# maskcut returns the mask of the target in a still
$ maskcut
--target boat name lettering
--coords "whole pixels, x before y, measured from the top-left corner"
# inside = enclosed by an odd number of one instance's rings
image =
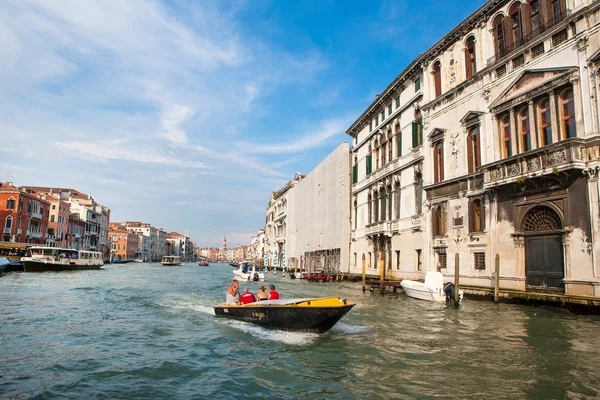
[[[256,317],[260,320],[262,320],[265,316],[265,314],[260,312],[254,312],[253,311],[252,316]]]

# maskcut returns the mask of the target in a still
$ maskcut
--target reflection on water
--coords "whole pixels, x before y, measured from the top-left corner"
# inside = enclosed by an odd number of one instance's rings
[[[359,284],[312,284],[269,275],[266,283],[275,283],[283,297],[301,297],[339,295],[358,302],[354,309],[326,334],[296,333],[270,330],[242,322],[214,317],[212,306],[223,301],[225,289],[232,276],[229,266],[198,267],[192,263],[168,268],[155,264],[107,266],[104,270],[37,274],[13,273],[0,277],[0,393],[7,398],[99,397],[118,398],[308,398],[321,399],[424,398],[589,398],[600,397],[598,364],[600,318],[558,315],[547,310],[466,299],[460,309],[394,295],[363,293]],[[260,284],[241,284],[255,291]]]

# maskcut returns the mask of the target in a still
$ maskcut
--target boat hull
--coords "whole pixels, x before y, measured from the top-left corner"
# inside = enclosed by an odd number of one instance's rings
[[[103,264],[89,264],[59,263],[48,262],[38,261],[33,261],[22,261],[23,269],[26,272],[55,272],[62,271],[85,270],[97,270],[101,268]]]
[[[344,315],[350,311],[355,304],[337,298],[338,305],[318,305],[319,300],[324,299],[306,299],[303,304],[287,304],[276,301],[259,302],[242,305],[224,304],[214,307],[216,316],[240,320],[259,325],[263,327],[291,331],[302,331],[320,333],[326,332],[334,326]],[[313,300],[317,305],[309,305]]]
[[[446,297],[442,290],[437,290],[424,286],[423,283],[414,281],[402,281],[401,285],[407,296],[418,299],[435,302],[446,302]]]

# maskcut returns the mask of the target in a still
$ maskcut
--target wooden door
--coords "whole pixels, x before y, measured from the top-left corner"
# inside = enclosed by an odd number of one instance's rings
[[[564,290],[564,265],[562,239],[562,235],[553,235],[549,236],[542,236],[530,237],[526,239],[526,273],[527,287],[531,289],[546,290]]]

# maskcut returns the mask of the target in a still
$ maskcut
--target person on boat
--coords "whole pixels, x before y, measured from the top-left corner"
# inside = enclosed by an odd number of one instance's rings
[[[228,287],[226,295],[226,303],[229,304],[236,304],[238,303],[240,298],[239,291],[239,286],[238,282],[235,278],[232,282],[232,284]]]
[[[279,294],[275,289],[275,287],[272,283],[269,287],[270,291],[269,289],[268,299],[271,300],[275,300],[279,299]]]
[[[265,300],[269,299],[268,298],[268,296],[266,292],[265,291],[265,287],[261,285],[256,296],[258,301]]]
[[[252,292],[250,292],[248,288],[245,288],[242,295],[240,296],[240,300],[238,304],[242,305],[245,304],[252,303],[256,301],[256,298]]]

